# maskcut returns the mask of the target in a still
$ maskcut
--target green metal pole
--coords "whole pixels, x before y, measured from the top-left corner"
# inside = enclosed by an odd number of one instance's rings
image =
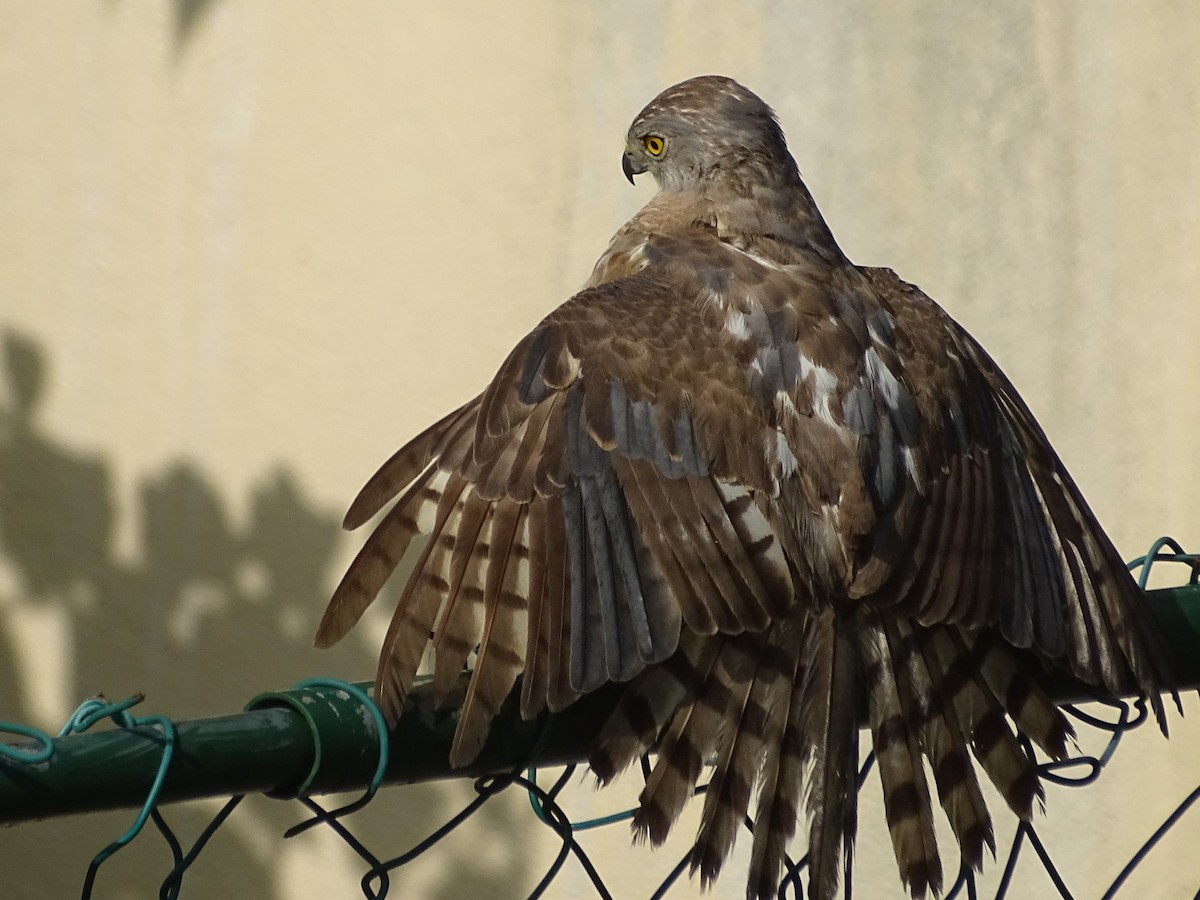
[[[378,745],[373,719],[352,695],[335,687],[309,687],[255,697],[246,713],[177,723],[178,745],[158,803],[255,792],[281,797],[364,789],[370,783],[378,762]],[[613,685],[582,698],[562,713],[523,722],[512,697],[498,716],[483,752],[467,770],[450,770],[447,760],[457,717],[456,708],[434,709],[430,689],[423,684],[413,690],[397,728],[389,734],[390,752],[383,781],[387,784],[500,773],[525,765],[556,765],[584,760],[592,741],[620,694],[621,686]],[[0,825],[54,816],[142,806],[159,767],[164,737],[154,726],[83,733],[53,740],[54,752],[45,762],[24,765],[0,756]],[[1181,690],[1200,688],[1200,585],[1147,592],[1148,607],[1161,624]],[[1047,688],[1061,703],[1085,699],[1095,692],[1067,679],[1049,680]]]

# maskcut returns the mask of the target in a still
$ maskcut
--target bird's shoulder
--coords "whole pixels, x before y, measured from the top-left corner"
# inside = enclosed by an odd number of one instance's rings
[[[495,454],[537,406],[569,393],[580,395],[588,428],[606,447],[621,447],[622,410],[649,408],[658,431],[691,428],[714,474],[774,493],[795,469],[795,459],[810,449],[808,470],[831,484],[849,477],[842,469],[858,467],[862,440],[873,441],[882,427],[898,435],[906,448],[925,441],[926,452],[907,454],[910,475],[923,479],[941,464],[942,447],[959,441],[945,430],[957,421],[971,426],[972,387],[958,327],[931,299],[887,270],[862,268],[780,248],[767,241],[722,233],[709,205],[652,203],[616,234],[586,287],[552,312],[513,351],[481,398],[474,458]]]

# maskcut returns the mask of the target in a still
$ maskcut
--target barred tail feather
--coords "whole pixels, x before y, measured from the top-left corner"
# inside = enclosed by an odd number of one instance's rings
[[[858,735],[859,663],[852,623],[842,620],[832,609],[826,609],[810,617],[803,646],[806,663],[800,690],[800,711],[807,758],[806,797],[809,820],[810,897],[814,900],[833,900],[842,871],[847,869],[852,858],[857,819],[855,786],[858,758]]]
[[[945,685],[934,680],[927,660],[911,625],[903,622],[897,624],[896,631],[904,649],[896,653],[907,661],[909,682],[914,690],[908,719],[918,724],[922,745],[929,759],[940,801],[960,847],[961,856],[972,869],[982,869],[984,846],[994,854],[995,844],[991,820],[967,748],[967,738],[957,717],[945,696]]]
[[[765,900],[776,897],[788,843],[794,836],[799,817],[805,765],[807,754],[804,742],[799,688],[804,672],[801,654],[789,652],[786,667],[780,672],[784,682],[770,718],[762,752],[763,762],[750,863],[747,896],[753,900]],[[792,646],[803,630],[793,619],[784,623],[781,645]]]
[[[1066,757],[1068,741],[1074,737],[1074,730],[1060,710],[1043,692],[1029,674],[1018,667],[1010,652],[985,633],[976,636],[972,656],[979,661],[978,671],[992,693],[1000,702],[1020,733],[1031,739],[1056,761]]]
[[[714,751],[721,728],[721,717],[725,711],[724,704],[732,681],[724,651],[729,641],[721,637],[722,648],[694,698],[680,706],[660,744],[656,763],[639,797],[639,808],[631,824],[636,840],[648,839],[655,847],[663,842],[693,791],[705,759]]]
[[[640,756],[650,750],[662,729],[680,706],[692,700],[709,673],[723,642],[704,639],[697,635],[685,634],[676,653],[661,665],[647,669],[635,679],[604,726],[594,745],[589,763],[601,784],[607,784]]]
[[[903,659],[898,659],[886,623],[864,623],[860,637],[864,660],[864,682],[868,697],[869,718],[884,797],[884,810],[902,880],[914,897],[923,897],[930,890],[936,895],[941,889],[942,871],[935,838],[930,798],[917,737],[909,714],[912,704],[910,684]]]
[[[973,754],[1014,813],[1026,821],[1031,818],[1034,801],[1042,802],[1044,795],[1033,764],[1009,727],[1003,708],[978,671],[979,660],[961,636],[955,634],[947,627],[920,633],[919,642],[934,682],[942,686],[963,733],[969,740]]]
[[[761,756],[770,732],[778,695],[790,693],[788,655],[778,647],[775,627],[759,635],[743,635],[731,642],[745,658],[746,678],[730,690],[721,742],[713,774],[707,787],[701,825],[691,856],[691,873],[700,872],[702,886],[707,887],[715,880],[733,846],[747,811],[755,783],[758,779]]]

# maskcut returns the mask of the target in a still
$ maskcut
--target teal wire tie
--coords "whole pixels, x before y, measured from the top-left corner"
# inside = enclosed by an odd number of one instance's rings
[[[587,820],[577,823],[571,822],[572,831],[583,831],[622,821],[631,820],[638,810],[632,808],[623,811]],[[533,790],[526,790],[533,811],[544,824],[551,825],[541,801]],[[539,770],[535,767],[530,767],[527,771],[527,777],[533,786],[538,787],[537,776]]]
[[[0,732],[30,738],[38,742],[42,746],[36,750],[24,750],[7,743],[0,743],[0,755],[14,762],[24,765],[37,765],[50,759],[54,751],[52,738],[44,732],[38,729],[18,723],[6,722],[0,722]]]
[[[372,800],[382,783],[386,769],[389,755],[389,736],[385,718],[382,712],[366,691],[354,684],[338,679],[321,677],[302,680],[293,686],[293,690],[321,688],[343,691],[358,700],[371,716],[378,738],[378,762],[370,783],[361,797],[346,805],[292,827],[285,832],[285,838],[293,837],[326,820],[351,814],[365,806]],[[318,745],[316,752],[318,757],[321,751]],[[314,733],[314,737],[319,741],[319,735]]]
[[[1140,589],[1146,590],[1151,570],[1155,562],[1178,562],[1188,564],[1192,569],[1188,584],[1196,584],[1200,579],[1200,556],[1186,553],[1178,542],[1169,536],[1163,536],[1155,540],[1146,554],[1127,563],[1127,568],[1131,571],[1140,567],[1137,583]],[[1173,552],[1167,553],[1162,552],[1164,547],[1168,548]]]
[[[60,737],[87,730],[103,718],[109,718],[120,727],[126,728],[158,726],[163,732],[163,749],[156,775],[135,821],[125,833],[96,854],[89,866],[81,893],[83,900],[90,898],[100,866],[108,859],[136,838],[153,812],[178,742],[175,726],[167,717],[159,715],[133,717],[127,710],[144,700],[144,695],[138,694],[113,704],[100,697],[88,699],[77,708],[59,733]]]

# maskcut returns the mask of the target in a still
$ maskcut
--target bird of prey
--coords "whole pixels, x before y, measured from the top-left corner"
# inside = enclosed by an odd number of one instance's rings
[[[649,172],[660,191],[616,233],[583,289],[548,315],[509,355],[482,393],[408,441],[367,483],[345,517],[353,529],[394,501],[339,584],[318,630],[318,647],[338,641],[363,614],[418,534],[426,538],[400,596],[379,660],[375,692],[384,713],[396,721],[428,644],[432,643],[434,697],[445,698],[472,651],[478,650],[453,742],[450,764],[464,766],[478,754],[497,710],[519,681],[521,715],[560,709],[610,681],[627,685],[593,748],[590,765],[604,783],[648,750],[658,753],[632,824],[637,837],[663,842],[708,762],[714,765],[690,862],[706,887],[717,876],[748,813],[754,822],[747,897],[774,897],[798,818],[807,817],[811,897],[834,897],[854,841],[860,716],[865,717],[878,760],[886,819],[901,878],[914,898],[941,891],[943,872],[934,835],[934,791],[968,865],[979,868],[995,840],[976,765],[1019,817],[1028,819],[1043,793],[1021,735],[1055,759],[1065,755],[1072,728],[1038,686],[1033,668],[1059,669],[1106,692],[1146,694],[1165,733],[1161,691],[1170,687],[1164,651],[1131,578],[1027,406],[981,346],[924,293],[888,269],[857,266],[843,254],[802,180],[773,111],[731,78],[704,75],[666,89],[637,115],[627,134],[621,165],[627,178]]]

